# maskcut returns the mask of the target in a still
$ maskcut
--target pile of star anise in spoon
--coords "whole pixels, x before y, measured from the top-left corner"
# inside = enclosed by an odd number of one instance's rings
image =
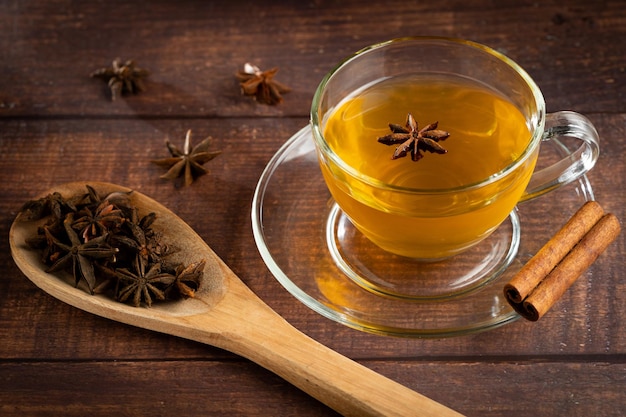
[[[166,258],[174,251],[164,243],[161,235],[151,227],[157,216],[151,212],[141,217],[131,202],[129,193],[116,192],[101,197],[93,187],[87,186],[87,192],[67,199],[57,192],[25,204],[18,217],[18,221],[32,221],[47,218],[44,224],[38,228],[37,234],[26,241],[29,245],[41,251],[42,261],[47,267],[46,271],[51,273],[65,271],[73,276],[74,285],[82,285],[91,293],[109,293],[119,301],[130,303],[135,306],[151,306],[153,301],[193,297],[202,282],[205,260],[187,265],[169,263]]]

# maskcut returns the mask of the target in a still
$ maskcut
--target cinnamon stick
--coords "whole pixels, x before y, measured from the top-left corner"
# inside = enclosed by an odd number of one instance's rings
[[[587,202],[548,243],[526,264],[504,288],[505,298],[517,312],[528,320],[535,321],[542,317],[575,281],[597,258],[620,233],[620,223],[613,214],[605,214],[597,202]]]
[[[506,298],[515,303],[521,303],[541,281],[564,257],[597,222],[605,214],[602,208],[596,201],[589,201],[582,206],[571,218],[539,251],[536,255],[529,260],[505,287]]]

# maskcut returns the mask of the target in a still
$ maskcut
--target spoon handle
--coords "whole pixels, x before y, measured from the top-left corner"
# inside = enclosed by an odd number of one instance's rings
[[[295,328],[265,304],[238,280],[228,290],[225,297],[210,314],[210,319],[197,315],[191,324],[196,330],[182,336],[220,347],[247,358],[273,372],[345,416],[433,416],[441,417],[462,416],[456,412],[347,358],[312,339]],[[231,323],[229,327],[215,328],[216,323]],[[197,332],[206,326],[206,332]]]

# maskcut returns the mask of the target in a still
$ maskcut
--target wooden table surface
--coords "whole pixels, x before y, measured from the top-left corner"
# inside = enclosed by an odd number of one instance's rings
[[[549,111],[572,110],[588,115],[601,135],[601,157],[588,177],[596,198],[606,210],[626,219],[625,177],[626,117],[626,2],[605,0],[543,1],[442,0],[437,2],[287,1],[201,1],[105,2],[2,0],[0,6],[0,226],[0,416],[328,416],[336,413],[253,362],[213,347],[116,323],[75,309],[42,292],[21,273],[10,256],[7,234],[21,204],[58,184],[74,180],[112,182],[141,191],[163,203],[190,224],[249,287],[296,328],[346,356],[468,416],[619,416],[626,407],[626,275],[624,267],[626,233],[621,236],[538,323],[521,320],[487,332],[451,338],[420,339],[380,336],[354,330],[319,315],[296,300],[275,280],[260,256],[253,238],[250,215],[253,192],[263,168],[282,144],[308,122],[311,98],[322,76],[346,55],[375,42],[408,35],[440,35],[471,39],[502,51],[527,70],[543,91]],[[163,171],[148,161],[166,156],[165,139],[180,144],[189,128],[197,141],[209,135],[223,154],[206,165],[212,172],[185,188],[159,178]],[[279,66],[278,80],[292,88],[282,104],[267,107],[241,95],[234,73],[249,61],[264,69]],[[111,102],[104,82],[89,77],[90,71],[109,65],[114,58],[132,59],[151,72],[145,92]],[[538,220],[562,215],[557,211],[539,214]]]

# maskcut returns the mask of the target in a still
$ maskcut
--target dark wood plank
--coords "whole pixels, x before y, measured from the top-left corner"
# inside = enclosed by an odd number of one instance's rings
[[[364,8],[359,1],[339,2],[301,2],[297,1],[255,2],[183,2],[173,9],[168,1],[151,2],[150,6],[134,2],[78,3],[70,5],[63,1],[27,2],[12,0],[0,4],[0,27],[5,28],[0,36],[0,116],[31,115],[126,115],[133,114],[170,116],[307,115],[314,90],[325,73],[346,56],[370,44],[401,36],[418,35],[440,35],[467,38],[492,46],[521,64],[536,80],[546,96],[549,110],[572,109],[587,113],[625,111],[626,76],[623,58],[626,54],[626,46],[617,40],[626,37],[626,20],[621,2],[580,0],[563,5],[558,2],[494,2],[485,0],[470,3],[455,1],[406,5],[402,0],[370,4]],[[139,65],[152,70],[147,93],[113,103],[108,100],[104,83],[87,77],[94,69],[108,65],[115,56],[136,59]],[[261,106],[240,95],[234,72],[249,60],[263,68],[280,67],[278,79],[293,88],[284,105],[275,107]]]
[[[58,363],[50,362],[1,364],[0,369],[0,412],[4,417],[62,415],[70,417],[123,415],[128,416],[189,416],[208,415],[265,416],[269,415],[334,416],[334,412],[269,372],[249,363],[198,361],[82,362]],[[623,416],[623,388],[626,381],[622,363],[591,362],[586,363],[565,363],[554,361],[522,363],[510,362],[478,363],[474,362],[395,363],[368,361],[364,364],[470,417],[525,415],[548,417],[559,415],[582,417],[600,414],[604,417]]]
[[[111,416],[115,415],[134,416],[188,416],[209,415],[257,416],[278,415],[328,416],[337,415],[322,404],[273,375],[253,365],[244,363],[220,363],[201,361],[167,362],[119,362],[65,363],[17,363],[0,367],[0,413],[4,416],[49,416],[53,415],[76,416]]]

